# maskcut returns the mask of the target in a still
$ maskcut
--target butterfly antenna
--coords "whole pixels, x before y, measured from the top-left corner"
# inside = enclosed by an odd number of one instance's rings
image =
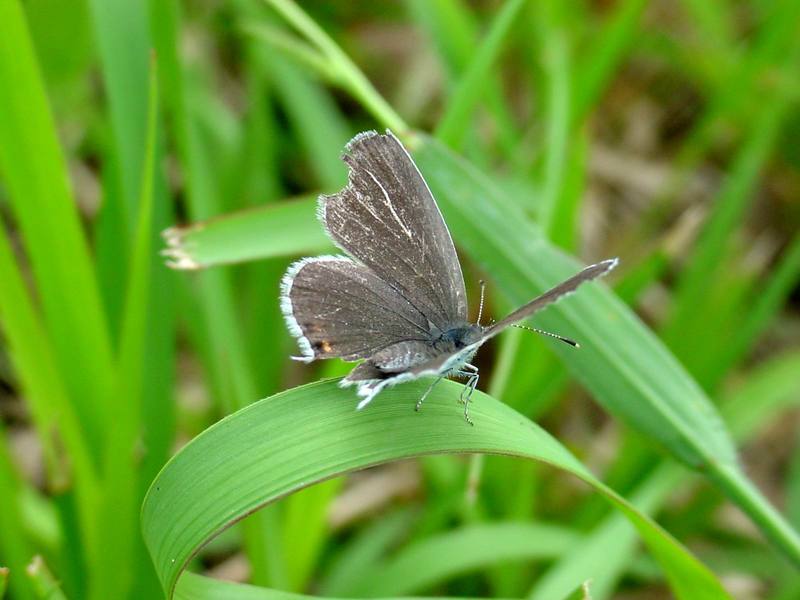
[[[576,348],[580,347],[579,343],[569,338],[550,332],[539,329],[517,324],[513,324],[512,327],[523,329],[547,336],[554,338]]]
[[[477,325],[480,325],[484,304],[485,281],[480,279],[479,283],[481,292],[480,296],[479,311],[477,319]]]

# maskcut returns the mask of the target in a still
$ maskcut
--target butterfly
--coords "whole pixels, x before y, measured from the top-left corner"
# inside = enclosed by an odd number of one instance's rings
[[[281,309],[290,332],[297,340],[302,356],[292,358],[306,362],[337,357],[347,361],[363,360],[339,384],[356,387],[360,410],[386,387],[428,376],[437,377],[417,403],[417,410],[439,380],[456,375],[467,379],[461,396],[466,420],[470,422],[467,406],[479,379],[478,368],[470,363],[478,348],[490,338],[569,293],[583,283],[604,275],[616,266],[617,259],[606,260],[590,266],[509,314],[506,318],[485,327],[469,321],[464,279],[452,239],[430,190],[414,162],[399,140],[388,129],[384,136],[372,131],[360,133],[347,144],[342,159],[349,168],[348,184],[340,193],[319,196],[318,216],[330,238],[347,255],[304,258],[290,265],[281,282]],[[577,344],[554,334],[548,334],[573,344]]]

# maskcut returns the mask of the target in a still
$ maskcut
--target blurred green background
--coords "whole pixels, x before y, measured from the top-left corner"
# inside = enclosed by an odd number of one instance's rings
[[[733,598],[800,598],[800,440],[798,434],[800,391],[800,1],[794,0],[571,1],[399,0],[390,2],[103,0],[0,0],[0,598],[160,598],[168,569],[149,555],[173,557],[165,522],[187,517],[198,545],[180,549],[193,572],[260,587],[228,586],[189,575],[178,586],[179,598],[286,598],[282,591],[336,597],[449,596],[557,599],[583,596],[586,580],[594,598],[726,597],[723,592],[687,593],[689,575],[704,578],[703,562]],[[470,437],[460,449],[489,448],[513,455],[512,416],[487,396],[477,396],[473,415],[479,432],[464,433],[456,386],[448,387],[414,419],[442,419],[443,447],[415,434],[412,406],[417,389],[393,391],[361,413],[353,413],[354,393],[300,384],[347,373],[349,364],[298,365],[278,307],[278,281],[292,259],[331,250],[314,216],[315,196],[339,190],[346,181],[341,149],[359,131],[390,128],[410,147],[438,199],[461,255],[473,315],[477,312],[478,280],[487,279],[487,310],[495,318],[588,263],[618,255],[622,263],[601,288],[584,290],[533,320],[538,325],[579,340],[578,352],[523,331],[509,331],[480,351],[481,389],[539,424],[559,442],[540,441],[533,452],[546,462],[568,449],[577,460],[562,467],[581,476],[583,467],[660,524],[688,550],[662,554],[666,538],[645,550],[630,523],[593,488],[554,468],[507,457],[455,454],[458,436]],[[214,477],[233,508],[219,522],[232,523],[268,499],[267,486],[293,493],[223,532],[188,489],[141,513],[144,494],[169,457],[219,419],[281,390],[292,390],[266,406],[258,426],[285,421],[287,458],[248,453],[246,420],[238,420],[226,445],[169,465],[158,481]],[[352,465],[334,466],[302,444],[312,434],[320,449],[338,442],[352,434]],[[242,489],[250,460],[262,468],[251,499]]]

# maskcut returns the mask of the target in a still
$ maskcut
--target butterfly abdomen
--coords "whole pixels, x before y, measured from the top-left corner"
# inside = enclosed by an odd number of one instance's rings
[[[412,367],[426,362],[439,355],[439,353],[431,344],[417,340],[410,340],[396,343],[385,348],[376,353],[371,359],[371,362],[384,373],[395,373],[404,371]]]

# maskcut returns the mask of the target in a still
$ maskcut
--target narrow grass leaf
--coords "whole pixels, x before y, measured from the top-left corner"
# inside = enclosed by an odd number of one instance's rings
[[[539,224],[549,239],[554,237],[557,213],[562,212],[559,206],[562,195],[569,153],[569,141],[571,130],[571,106],[570,83],[571,76],[570,53],[567,36],[564,28],[554,25],[549,27],[543,37],[542,58],[547,84],[545,161],[541,195],[536,206]]]
[[[97,43],[108,102],[114,148],[117,159],[113,164],[118,171],[117,178],[121,185],[121,197],[128,234],[134,230],[136,221],[137,201],[139,197],[146,139],[149,35],[147,29],[147,3],[142,1],[132,2],[125,0],[90,0],[95,39]]]
[[[100,456],[103,434],[104,412],[112,386],[113,368],[111,347],[99,291],[76,207],[70,191],[65,163],[20,3],[16,0],[0,2],[0,20],[3,24],[3,34],[0,38],[0,170],[6,187],[9,202],[19,227],[30,262],[60,371],[66,383],[93,456]]]
[[[362,581],[354,595],[361,597],[382,596],[403,596],[430,590],[454,577],[502,563],[533,561],[539,559],[554,559],[580,546],[583,541],[578,533],[565,527],[542,523],[504,522],[472,525],[427,538],[405,547],[394,556],[362,573]]]
[[[412,524],[414,516],[409,508],[401,508],[369,523],[355,533],[353,537],[342,544],[327,569],[323,572],[317,587],[321,595],[326,597],[351,596],[359,586],[364,573],[368,573],[379,563],[390,547],[396,546],[406,535]]]
[[[346,171],[339,157],[340,150],[351,136],[351,132],[329,92],[296,66],[284,60],[268,47],[264,46],[256,56],[258,65],[271,82],[298,140],[301,142],[306,155],[308,155],[316,182],[322,187],[333,187],[341,184],[346,179]]]
[[[774,421],[789,408],[800,404],[797,385],[797,374],[800,370],[800,348],[794,348],[771,358],[749,372],[741,385],[728,394],[722,406],[722,410],[733,434],[738,440],[747,440],[760,431],[769,423]]]
[[[618,514],[612,514],[584,538],[583,542],[567,553],[539,578],[527,596],[531,600],[546,600],[564,595],[583,581],[591,580],[593,597],[598,600],[613,597],[614,590],[626,567],[630,565],[636,549],[636,538],[630,523]],[[645,514],[650,514],[659,507],[680,480],[683,471],[674,464],[667,464],[654,472],[636,489],[631,497],[631,503]]]
[[[740,313],[741,318],[731,339],[714,359],[717,380],[743,357],[772,322],[784,306],[789,296],[800,280],[800,235],[796,235],[769,274],[766,281],[757,283],[752,289],[746,305],[747,309]]]
[[[299,491],[287,500],[283,514],[282,525],[284,533],[283,547],[286,548],[286,566],[290,589],[299,591],[306,589],[321,555],[327,538],[329,507],[332,501],[340,491],[344,482],[343,478],[336,478]]]
[[[461,146],[471,114],[483,95],[485,83],[491,68],[503,48],[507,36],[525,4],[524,0],[507,0],[492,22],[484,39],[476,51],[468,67],[461,77],[452,95],[448,100],[445,111],[437,126],[435,136],[449,146],[456,148]]]
[[[181,579],[173,597],[176,600],[218,600],[222,598],[226,600],[310,600],[314,597],[299,594],[214,579],[187,572]]]
[[[275,26],[256,22],[244,22],[241,29],[247,34],[283,53],[308,69],[317,73],[330,83],[337,83],[336,78],[338,73],[331,69],[330,63],[315,49]]]
[[[135,573],[134,560],[138,479],[135,447],[142,428],[142,415],[148,324],[148,301],[150,292],[155,155],[157,151],[157,124],[158,104],[156,68],[153,62],[150,77],[145,152],[140,183],[139,209],[127,285],[116,377],[117,382],[109,421],[114,423],[113,434],[108,436],[104,460],[104,497],[101,513],[102,528],[98,563],[93,566],[92,597],[99,599],[125,596],[130,591]]]
[[[10,579],[10,589],[14,592],[14,597],[23,600],[32,600],[36,597],[31,585],[23,576],[24,569],[33,554],[33,548],[24,531],[19,501],[23,483],[10,456],[8,440],[2,425],[0,424],[0,494],[0,550],[0,563],[11,571],[11,578],[8,571],[4,574],[0,574],[0,589],[5,588],[6,581]]]
[[[254,209],[242,211],[184,227],[175,227],[163,232],[167,247],[162,253],[168,257],[168,266],[179,269],[196,269],[274,257],[323,253],[333,248],[315,216],[317,203],[316,198],[303,199],[271,204]]]
[[[25,569],[25,573],[32,585],[35,595],[38,600],[68,600],[62,589],[58,580],[49,569],[41,556],[36,555]]]
[[[789,105],[787,97],[777,94],[767,102],[750,129],[750,134],[738,154],[691,259],[678,283],[675,298],[675,310],[664,333],[665,340],[672,346],[680,347],[694,330],[696,316],[704,313],[696,308],[703,305],[703,297],[709,281],[714,276],[731,238],[742,218],[761,170],[769,157],[778,135],[783,118]]]
[[[583,67],[576,72],[576,89],[574,97],[573,118],[577,121],[584,120],[591,108],[597,105],[598,100],[609,84],[616,70],[636,37],[637,29],[641,16],[648,4],[647,0],[626,0],[615,4],[610,15],[599,29],[589,49],[585,50],[585,56],[590,57]]]
[[[53,435],[59,433],[71,465],[81,514],[82,541],[90,548],[94,540],[95,522],[94,508],[97,500],[98,473],[75,409],[70,400],[64,380],[59,370],[52,345],[13,257],[4,229],[0,226],[0,278],[3,282],[3,290],[0,296],[0,323],[8,345],[9,355],[31,408],[33,423],[41,441],[46,458],[60,462],[64,459],[58,456]],[[55,468],[62,472],[67,465],[61,464]],[[62,486],[67,481],[59,481]]]
[[[294,28],[321,52],[329,61],[333,72],[338,73],[337,78],[356,99],[379,120],[399,134],[408,131],[408,126],[403,120],[375,89],[365,76],[317,23],[312,19],[293,0],[263,0],[270,5]]]
[[[409,13],[417,23],[419,28],[425,30],[446,74],[451,91],[463,77],[475,54],[480,48],[478,27],[483,19],[476,15],[473,8],[462,0],[406,0]],[[483,82],[483,93],[503,150],[509,158],[513,158],[513,153],[517,150],[520,132],[506,99],[501,81],[496,70],[490,70]],[[472,148],[480,153],[481,148]],[[470,134],[474,136],[474,127]]]

